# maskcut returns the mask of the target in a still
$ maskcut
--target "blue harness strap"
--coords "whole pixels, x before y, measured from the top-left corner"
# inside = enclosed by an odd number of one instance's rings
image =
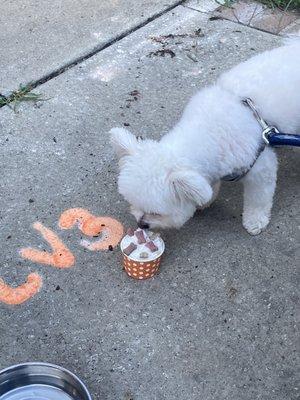
[[[268,136],[268,144],[275,147],[278,146],[293,146],[300,147],[300,135],[296,135],[283,133],[279,132],[273,132],[275,133],[270,133]]]

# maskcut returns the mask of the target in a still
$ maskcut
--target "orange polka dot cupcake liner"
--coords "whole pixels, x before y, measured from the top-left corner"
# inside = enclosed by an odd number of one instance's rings
[[[130,259],[130,257],[129,257],[123,253],[123,263],[126,273],[131,277],[138,280],[143,280],[151,278],[158,272],[161,260],[161,255],[155,259],[150,261],[143,261],[143,262]]]

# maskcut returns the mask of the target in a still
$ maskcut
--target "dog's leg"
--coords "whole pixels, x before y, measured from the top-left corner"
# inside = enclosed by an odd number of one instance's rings
[[[251,234],[255,235],[259,234],[269,224],[274,192],[275,192],[277,172],[277,158],[275,152],[270,148],[266,148],[259,157],[252,168],[243,179],[244,191],[243,227]]]
[[[210,207],[211,204],[215,201],[218,196],[221,185],[221,181],[218,181],[212,185],[213,193],[213,195],[210,201],[199,208],[200,210],[204,210],[206,208]]]
[[[208,204],[207,207],[211,205],[216,199],[218,196],[220,189],[221,185],[221,181],[217,181],[216,183],[212,185],[213,190],[213,194],[212,198]]]

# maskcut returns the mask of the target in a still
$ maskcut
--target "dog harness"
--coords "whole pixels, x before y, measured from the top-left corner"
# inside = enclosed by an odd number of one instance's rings
[[[254,116],[260,125],[262,129],[262,139],[255,156],[254,160],[250,166],[250,167],[237,171],[235,171],[231,174],[225,176],[220,180],[227,181],[237,181],[243,178],[251,169],[266,146],[270,146],[274,147],[281,146],[293,146],[300,147],[300,135],[282,133],[274,126],[268,124],[261,116],[257,110],[253,102],[250,98],[245,98],[247,99],[242,100],[243,104],[249,107],[253,113]]]

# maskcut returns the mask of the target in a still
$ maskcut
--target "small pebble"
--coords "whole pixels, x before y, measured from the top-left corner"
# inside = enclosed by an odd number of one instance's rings
[[[124,250],[123,248],[123,253],[127,255],[128,256],[135,250],[136,250],[137,247],[132,241],[129,246],[127,246]]]

